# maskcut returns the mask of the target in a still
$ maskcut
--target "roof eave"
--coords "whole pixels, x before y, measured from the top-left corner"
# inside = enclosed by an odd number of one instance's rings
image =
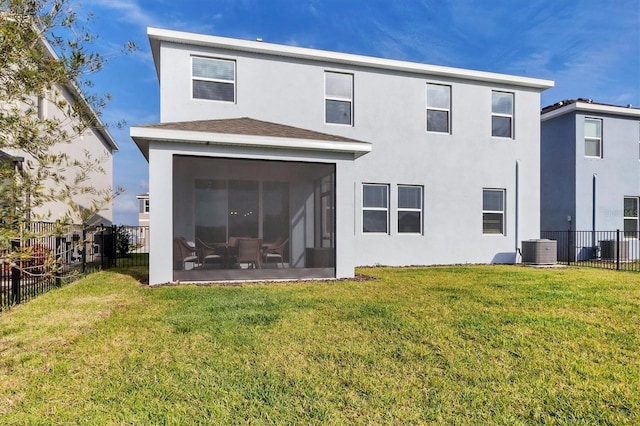
[[[605,105],[595,103],[583,102],[575,102],[541,115],[541,121],[545,121],[569,113],[578,111],[595,114],[605,114],[627,116],[640,118],[640,109],[619,106]]]
[[[151,44],[157,71],[159,75],[159,45],[161,41],[249,52],[317,61],[329,62],[355,66],[362,66],[397,71],[425,74],[436,76],[479,81],[495,84],[522,86],[540,90],[544,90],[554,86],[554,81],[526,77],[433,65],[336,52],[267,43],[255,41],[250,41],[149,27],[147,33]]]
[[[239,147],[257,147],[271,149],[283,149],[313,151],[319,151],[352,154],[355,159],[372,151],[371,144],[366,142],[352,141],[339,141],[280,137],[221,133],[140,127],[130,127],[131,136],[148,161],[149,142],[154,141],[203,144],[208,145],[219,145]]]

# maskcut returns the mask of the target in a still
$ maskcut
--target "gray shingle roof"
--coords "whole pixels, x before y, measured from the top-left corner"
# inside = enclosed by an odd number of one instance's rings
[[[233,134],[298,139],[302,139],[326,141],[349,142],[362,142],[357,140],[285,125],[243,117],[244,118],[205,120],[163,123],[137,126],[143,128],[148,128],[172,130],[227,134]]]

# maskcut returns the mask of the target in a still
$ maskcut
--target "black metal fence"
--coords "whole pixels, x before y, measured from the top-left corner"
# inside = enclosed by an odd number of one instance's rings
[[[636,231],[579,231],[567,230],[565,231],[541,231],[541,238],[555,240],[557,241],[557,258],[559,262],[577,265],[610,269],[640,272],[640,234]]]
[[[10,241],[10,249],[0,253],[2,260],[0,274],[0,311],[12,305],[27,301],[38,295],[72,281],[90,272],[115,267],[149,266],[148,255],[148,227],[122,226],[101,226],[85,228],[73,225],[62,227],[53,223],[38,222],[29,224],[29,234],[35,236],[29,239]],[[7,256],[10,251],[29,254],[16,257]]]

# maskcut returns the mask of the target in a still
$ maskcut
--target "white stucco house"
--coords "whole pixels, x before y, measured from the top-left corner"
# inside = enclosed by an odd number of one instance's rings
[[[553,86],[553,81],[220,37],[152,28],[147,29],[160,86],[160,123],[131,127],[131,136],[149,162],[150,199],[154,201],[150,217],[150,283],[226,280],[353,277],[355,265],[419,265],[465,263],[516,263],[520,241],[540,237],[540,92]]]

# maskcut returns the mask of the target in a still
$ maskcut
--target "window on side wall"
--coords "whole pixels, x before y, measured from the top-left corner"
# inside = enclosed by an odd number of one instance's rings
[[[504,235],[505,231],[505,189],[483,189],[483,234],[492,235]]]
[[[638,215],[639,197],[624,197],[624,238],[639,238],[639,213]]]
[[[353,75],[349,74],[333,72],[325,72],[325,123],[348,125],[353,125]]]
[[[389,229],[388,223],[389,221],[389,186],[384,184],[363,184],[363,233],[389,234]]]
[[[426,131],[431,132],[450,133],[451,86],[436,84],[427,84],[426,95]]]
[[[140,199],[139,202],[139,213],[149,213],[149,199]]]
[[[584,122],[584,133],[585,155],[587,157],[591,157],[602,158],[602,120],[598,119],[586,118]]]
[[[513,138],[513,118],[514,94],[506,92],[492,91],[492,136],[494,137]]]
[[[422,234],[423,198],[423,188],[420,186],[398,185],[398,205],[397,209],[398,215],[398,233],[413,234]]]
[[[199,99],[220,101],[227,102],[235,102],[235,61],[228,60],[198,57],[192,57],[192,95],[193,99]]]

